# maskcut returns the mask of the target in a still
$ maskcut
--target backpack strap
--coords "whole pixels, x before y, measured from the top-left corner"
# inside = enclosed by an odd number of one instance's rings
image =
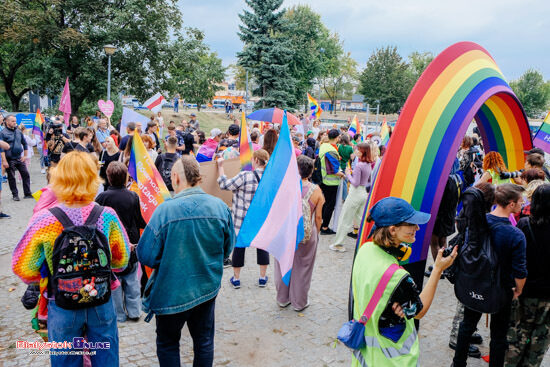
[[[60,207],[53,207],[48,209],[53,216],[61,223],[64,229],[71,227],[75,226],[73,222]]]
[[[314,184],[312,182],[309,186],[308,190],[304,198],[306,201],[310,199],[310,198],[313,194],[317,186],[317,185]]]
[[[94,205],[94,206],[87,219],[84,225],[88,226],[96,224],[99,217],[103,211],[104,207],[99,205]]]
[[[387,285],[391,279],[394,273],[400,268],[398,264],[391,264],[384,273],[375,290],[364,312],[359,321],[360,323],[365,324],[370,318],[381,298]]]
[[[261,178],[260,177],[256,170],[253,171],[253,172],[258,183],[259,183]]]

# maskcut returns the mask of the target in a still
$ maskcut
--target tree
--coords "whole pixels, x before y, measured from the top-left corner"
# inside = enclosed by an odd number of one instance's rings
[[[407,72],[408,66],[397,52],[397,48],[389,46],[385,48],[377,49],[370,57],[360,79],[361,84],[360,91],[364,95],[367,102],[372,103],[376,101],[380,101],[380,113],[396,113],[403,105],[412,87],[410,78]]]
[[[433,61],[434,57],[433,53],[429,52],[422,52],[414,51],[408,56],[409,64],[409,68],[408,68],[413,86],[420,77],[429,64]]]
[[[547,109],[550,101],[550,83],[544,81],[543,76],[539,71],[532,69],[528,69],[519,79],[511,82],[510,85],[512,89],[521,102],[527,115],[533,117],[539,115]]]
[[[222,65],[222,60],[217,57],[216,53],[211,53],[208,47],[202,42],[203,38],[203,33],[195,29],[189,29],[187,39],[180,37],[173,46],[174,54],[174,61],[169,70],[169,78],[164,89],[175,92],[179,92],[186,101],[197,104],[197,108],[200,112],[201,105],[210,102],[214,96],[215,92],[223,88],[218,84],[223,82],[225,77],[225,69]]]
[[[292,58],[292,51],[289,40],[284,37],[285,23],[283,19],[284,10],[277,11],[284,0],[244,0],[253,11],[244,10],[239,16],[243,24],[239,26],[238,36],[244,43],[244,49],[237,54],[238,58],[238,64],[248,70],[255,80],[258,86],[252,92],[261,97],[262,107],[276,106],[282,108],[291,108],[296,106],[296,100],[293,92],[296,82],[290,71],[289,65]]]
[[[234,76],[236,89],[239,90],[245,90],[246,88],[246,70],[241,65],[235,64],[231,64],[233,65],[229,65],[228,69],[232,74]],[[249,76],[249,84],[251,83],[251,79]]]
[[[294,96],[297,102],[304,105],[307,112],[307,92],[311,91],[315,81],[326,73],[323,67],[323,57],[328,65],[328,59],[335,55],[324,52],[330,47],[326,44],[331,43],[331,37],[334,37],[322,22],[320,15],[314,12],[309,6],[303,5],[298,5],[287,10],[284,15],[286,26],[284,32],[284,37],[290,41],[292,52],[292,57],[290,63],[290,72],[296,81],[296,85],[294,89]],[[332,41],[337,40],[337,36]]]
[[[326,56],[328,57],[323,67],[323,73],[325,76],[320,79],[321,86],[330,100],[333,107],[332,112],[335,113],[334,107],[336,106],[337,99],[342,97],[347,92],[353,89],[353,85],[358,76],[357,67],[357,62],[352,58],[349,52],[337,57]],[[332,48],[336,55],[338,55],[338,51],[341,50],[341,46],[338,42],[336,47]]]
[[[107,80],[107,58],[102,50],[105,44],[114,44],[118,49],[112,57],[112,73],[113,89],[120,87],[141,98],[148,97],[162,85],[168,76],[166,71],[171,60],[169,38],[170,32],[179,33],[181,17],[176,0],[32,0],[26,1],[6,0],[1,9],[3,14],[10,14],[8,25],[0,34],[3,48],[13,41],[18,47],[31,49],[19,58],[19,64],[12,56],[6,57],[4,52],[0,53],[2,69],[9,70],[3,66],[8,63],[22,70],[27,67],[35,70],[28,73],[16,72],[12,86],[31,84],[44,90],[48,87],[50,95],[58,95],[66,77],[70,79],[72,111],[76,113],[85,99],[93,100],[105,97]],[[16,98],[21,94],[11,87]],[[8,95],[9,85],[4,81]]]

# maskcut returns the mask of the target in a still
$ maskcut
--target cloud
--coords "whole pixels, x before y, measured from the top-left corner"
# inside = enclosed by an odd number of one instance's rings
[[[388,45],[395,45],[404,58],[413,51],[430,51],[436,54],[455,42],[466,40],[478,42],[492,54],[503,72],[510,79],[518,78],[527,68],[533,67],[543,72],[546,78],[550,78],[550,46],[548,39],[550,1],[540,0],[464,0],[460,1],[430,0],[405,1],[401,0],[366,1],[362,0],[285,0],[283,6],[287,7],[299,4],[306,4],[319,14],[329,29],[339,34],[346,48],[362,67],[375,49]],[[220,55],[226,64],[236,61],[236,54],[243,46],[237,35],[239,20],[238,15],[246,5],[244,0],[208,1],[190,0],[180,2],[183,14],[184,25],[197,27],[205,31],[207,43]]]

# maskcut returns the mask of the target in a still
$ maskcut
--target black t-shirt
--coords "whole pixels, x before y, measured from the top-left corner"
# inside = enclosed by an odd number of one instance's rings
[[[51,162],[58,163],[60,160],[62,153],[65,153],[65,146],[68,144],[65,144],[60,136],[56,136],[52,134],[47,134],[46,139],[48,143],[48,148],[49,158]],[[69,140],[69,136],[63,132],[63,137]]]
[[[120,156],[121,152],[119,151],[112,155],[109,155],[107,151],[105,150],[101,153],[100,158],[100,163],[103,162],[103,163],[100,169],[100,174],[99,172],[100,177],[104,179],[106,187],[110,185],[108,183],[106,171],[108,166],[111,162],[118,161]]]
[[[80,144],[77,142],[72,141],[66,144],[65,144],[63,149],[62,152],[66,154],[74,150],[89,153],[93,153],[94,151],[93,145],[89,142],[86,147],[84,147]]]
[[[131,137],[131,135],[125,135],[121,140],[119,145],[119,149],[122,151],[124,151],[128,142]]]

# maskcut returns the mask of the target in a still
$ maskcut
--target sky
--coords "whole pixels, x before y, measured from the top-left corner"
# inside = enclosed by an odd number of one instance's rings
[[[397,47],[399,53],[405,58],[413,51],[439,53],[447,47],[459,41],[474,41],[489,51],[508,80],[518,79],[528,68],[533,68],[543,73],[545,80],[550,79],[550,1],[546,0],[394,0],[285,0],[282,7],[289,7],[300,4],[307,5],[317,12],[328,29],[339,34],[345,48],[363,69],[368,58],[376,49],[389,45]],[[245,0],[179,0],[178,4],[183,14],[183,26],[200,28],[205,34],[205,41],[222,59],[225,66],[237,62],[236,54],[243,46],[237,34],[240,21],[238,15],[246,7]]]

